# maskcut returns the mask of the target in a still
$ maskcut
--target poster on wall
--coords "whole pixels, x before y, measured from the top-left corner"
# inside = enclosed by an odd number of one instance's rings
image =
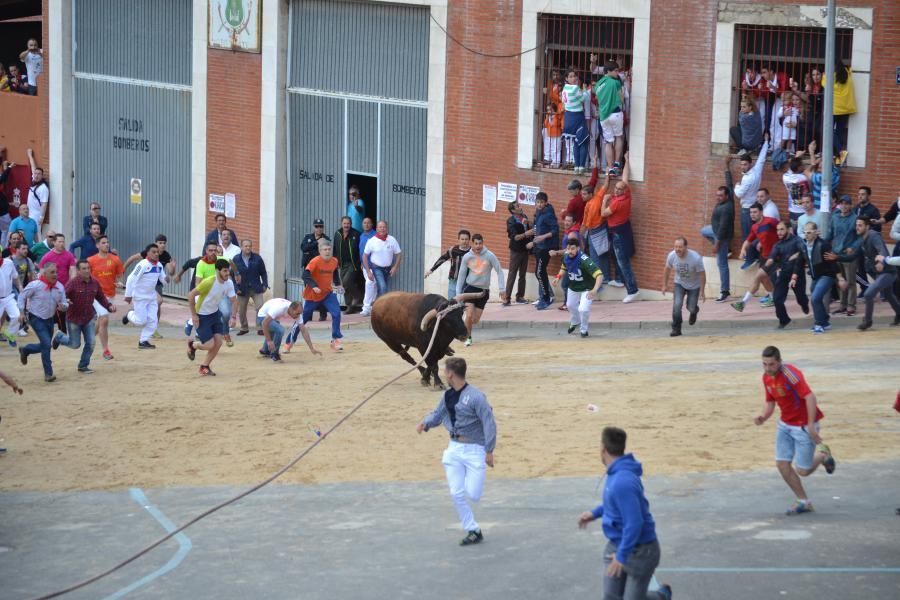
[[[226,193],[224,203],[224,213],[228,219],[232,219],[235,217],[236,209],[236,199],[235,194],[231,193]]]
[[[225,213],[225,196],[217,194],[209,194],[209,212],[218,213]]]
[[[515,183],[510,183],[498,182],[498,191],[497,200],[505,202],[512,202],[516,200],[517,187]]]
[[[487,212],[496,212],[497,190],[495,186],[487,184],[483,184],[483,210]]]
[[[541,188],[534,186],[522,185],[519,187],[518,200],[520,204],[531,205],[535,205],[536,201],[536,196],[539,192]]]
[[[208,33],[209,47],[216,48],[256,53],[260,53],[261,49],[260,40],[261,0],[208,0]]]
[[[138,178],[130,178],[130,200],[132,204],[138,205],[142,205],[142,180]]]

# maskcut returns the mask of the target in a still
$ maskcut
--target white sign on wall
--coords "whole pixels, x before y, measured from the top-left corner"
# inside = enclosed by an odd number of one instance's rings
[[[208,40],[210,48],[216,48],[257,53],[261,52],[260,35],[261,0],[208,0]]]
[[[531,205],[536,205],[536,196],[539,192],[540,188],[535,186],[521,185],[519,187],[518,200],[520,204]]]
[[[497,200],[505,202],[512,202],[516,200],[517,194],[517,185],[514,183],[510,183],[498,182],[497,190],[498,188]]]

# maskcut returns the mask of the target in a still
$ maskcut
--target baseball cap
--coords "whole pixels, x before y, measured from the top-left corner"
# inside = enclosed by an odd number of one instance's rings
[[[839,202],[842,203],[852,204],[852,200],[849,195],[844,194],[846,195],[841,195],[840,198]]]
[[[318,218],[314,220],[313,225],[316,226],[324,226],[324,221],[320,218]]]
[[[581,189],[582,187],[581,181],[577,179],[573,179],[570,183],[567,188],[570,191],[577,189]]]

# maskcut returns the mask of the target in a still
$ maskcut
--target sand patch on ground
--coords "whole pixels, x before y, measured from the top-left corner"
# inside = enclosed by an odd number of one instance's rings
[[[470,362],[470,382],[484,390],[494,408],[500,434],[492,477],[520,478],[593,475],[599,473],[598,438],[603,425],[616,424],[630,432],[629,444],[650,474],[742,470],[772,466],[775,420],[757,428],[752,422],[763,406],[759,351],[773,340],[805,373],[825,412],[822,433],[840,461],[893,457],[900,419],[889,407],[896,393],[895,365],[896,330],[887,328],[862,335],[848,331],[815,336],[800,331],[781,334],[616,339],[611,332],[584,340],[548,333],[453,347]],[[406,365],[375,338],[346,343],[345,353],[313,357],[304,349],[294,350],[280,366],[257,357],[257,336],[225,349],[213,365],[219,376],[199,379],[196,364],[186,360],[182,339],[161,339],[156,351],[137,351],[136,336],[113,335],[114,361],[105,362],[95,353],[96,374],[85,376],[75,373],[78,352],[63,348],[53,353],[58,382],[44,384],[37,355],[23,368],[11,349],[0,350],[2,368],[12,372],[27,392],[22,397],[2,394],[0,435],[10,452],[0,459],[3,490],[72,490],[170,486],[241,485],[256,482],[283,465],[315,439],[307,425],[327,428],[372,390],[404,369]],[[418,436],[413,428],[435,406],[440,394],[422,388],[412,373],[378,396],[280,481],[292,483],[442,479],[440,456],[448,437],[442,429]],[[590,402],[600,408],[593,414],[585,408]]]

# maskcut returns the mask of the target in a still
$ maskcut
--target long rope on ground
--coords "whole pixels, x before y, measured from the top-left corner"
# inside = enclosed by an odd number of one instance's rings
[[[325,438],[339,427],[374,397],[382,391],[419,367],[430,353],[435,340],[441,319],[450,311],[462,308],[462,303],[452,305],[437,313],[433,331],[429,344],[420,361],[379,387],[360,402],[335,423],[332,427],[322,434],[308,447],[283,467],[261,482],[233,497],[203,512],[123,561],[99,574],[61,590],[38,597],[33,600],[45,600],[59,597],[83,588],[104,578],[140,558],[194,524],[220,510],[238,501],[271,483],[293,467],[322,442]]]

